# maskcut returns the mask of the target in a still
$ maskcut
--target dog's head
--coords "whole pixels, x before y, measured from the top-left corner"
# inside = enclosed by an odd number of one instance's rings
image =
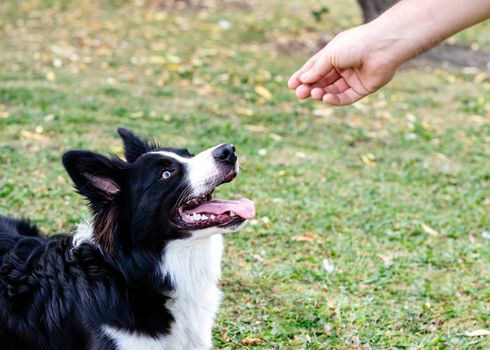
[[[169,240],[201,238],[213,234],[233,231],[237,229],[247,220],[255,217],[255,209],[252,202],[244,198],[232,201],[212,200],[212,192],[221,184],[232,181],[237,175],[239,168],[234,146],[229,144],[222,144],[194,155],[183,149],[160,147],[155,143],[142,138],[121,127],[118,131],[123,140],[126,161],[114,156],[110,158],[94,152],[82,150],[69,151],[63,155],[63,163],[78,192],[87,198],[94,215],[92,239],[109,251],[121,248],[160,249]]]

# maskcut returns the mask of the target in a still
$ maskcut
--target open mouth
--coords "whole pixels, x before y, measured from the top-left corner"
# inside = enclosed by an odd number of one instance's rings
[[[245,221],[255,217],[255,208],[253,202],[247,198],[243,198],[236,200],[216,200],[212,199],[213,188],[210,192],[199,197],[193,198],[187,201],[178,209],[179,225],[186,229],[194,230],[212,227],[227,228],[231,228],[237,226]],[[233,178],[229,179],[227,178],[222,183],[231,181]]]

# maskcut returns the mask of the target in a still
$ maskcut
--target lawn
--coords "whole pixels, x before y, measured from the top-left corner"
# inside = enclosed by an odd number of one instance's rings
[[[223,198],[245,196],[255,200],[258,216],[246,229],[227,237],[222,282],[225,298],[214,330],[216,349],[489,349],[490,337],[469,333],[490,327],[490,83],[487,74],[474,70],[444,70],[444,66],[404,69],[389,86],[352,107],[334,108],[310,101],[300,102],[286,87],[287,78],[314,50],[317,40],[324,32],[335,33],[362,21],[354,0],[324,1],[207,1],[212,7],[156,8],[141,1],[1,1],[0,5],[0,214],[31,217],[47,233],[66,232],[89,213],[82,200],[74,191],[59,159],[63,152],[74,147],[121,154],[121,144],[114,129],[121,125],[171,146],[184,146],[195,152],[225,141],[236,144],[243,170],[238,180],[219,189]],[[490,47],[490,26],[487,22],[457,35],[453,41]],[[327,5],[329,11],[317,23],[311,12]]]

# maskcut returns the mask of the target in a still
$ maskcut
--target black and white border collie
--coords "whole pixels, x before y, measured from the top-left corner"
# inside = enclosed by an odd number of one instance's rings
[[[187,350],[212,348],[212,325],[220,302],[219,284],[223,246],[222,234],[237,230],[245,221],[254,217],[256,209],[248,198],[232,201],[212,200],[211,195],[216,187],[235,178],[239,169],[234,147],[229,144],[219,145],[194,156],[184,149],[163,148],[122,128],[117,130],[123,140],[126,161],[114,156],[110,158],[90,151],[74,150],[63,154],[63,163],[78,192],[87,199],[93,214],[92,222],[79,225],[73,236],[60,234],[42,238],[37,228],[25,221],[0,216],[0,346],[1,350],[112,349],[123,350],[166,349]]]

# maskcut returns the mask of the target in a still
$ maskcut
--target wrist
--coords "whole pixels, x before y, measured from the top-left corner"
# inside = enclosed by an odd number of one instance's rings
[[[394,67],[395,69],[409,59],[416,56],[416,44],[402,32],[398,32],[396,29],[381,21],[375,20],[364,25],[366,34],[364,42],[366,55],[364,59],[365,62],[375,62],[375,65],[390,66]]]

